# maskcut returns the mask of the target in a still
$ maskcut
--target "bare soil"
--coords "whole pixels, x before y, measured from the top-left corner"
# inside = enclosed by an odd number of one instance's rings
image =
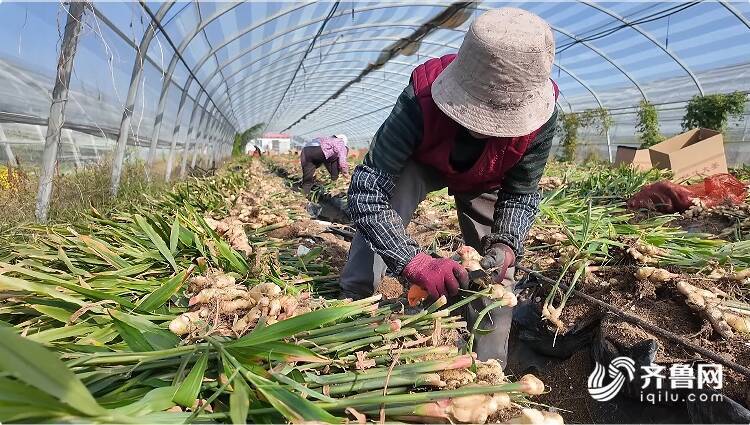
[[[399,279],[392,277],[385,277],[376,290],[376,294],[381,294],[384,299],[396,299],[400,297],[404,294],[405,290],[405,285],[401,283]]]
[[[687,307],[684,297],[676,291],[675,282],[682,279],[707,289],[712,285],[729,293],[738,294],[741,290],[736,283],[726,279],[717,281],[697,279],[690,275],[684,275],[672,282],[656,284],[639,282],[633,275],[634,267],[616,268],[599,278],[605,285],[585,285],[586,292],[650,323],[672,332],[685,339],[742,365],[750,365],[750,342],[746,336],[736,335],[728,341],[715,334],[707,323]],[[590,400],[584,382],[594,367],[587,350],[585,355],[577,354],[564,362],[564,367],[557,366],[547,372],[553,381],[542,380],[550,385],[553,391],[549,397],[549,404],[564,407],[574,412],[564,415],[566,420],[590,422],[588,404],[576,405],[574,401],[578,395]],[[657,340],[658,349],[654,360],[658,363],[688,363],[698,360],[706,360],[679,344],[654,335],[634,325],[609,315],[603,320],[601,329],[605,337],[627,348],[646,339]],[[750,379],[724,366],[724,394],[746,407],[750,406]],[[572,297],[563,311],[561,320],[571,329],[580,323],[601,312],[583,299]],[[562,403],[555,403],[558,386],[565,387],[566,379],[570,380],[564,395],[572,399]],[[573,381],[583,383],[583,387],[574,385]],[[564,380],[556,385],[556,380]],[[558,276],[553,272],[549,276]]]

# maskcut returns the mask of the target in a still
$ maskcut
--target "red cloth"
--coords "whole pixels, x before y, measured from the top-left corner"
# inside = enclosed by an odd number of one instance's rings
[[[464,285],[468,283],[469,279],[467,270],[457,262],[451,259],[441,258],[434,258],[424,253],[418,253],[402,271],[402,275],[411,283],[417,285],[426,290],[432,299],[436,299],[443,295],[449,295],[453,296],[457,294],[459,289],[459,283]]]
[[[627,202],[627,206],[632,209],[647,209],[667,213],[683,212],[691,207],[693,199],[699,198],[704,206],[713,207],[724,203],[737,204],[744,202],[747,195],[747,188],[741,181],[729,174],[720,174],[705,178],[703,182],[691,185],[679,185],[666,180],[658,182],[645,186]]]
[[[627,202],[627,206],[632,209],[645,209],[658,211],[664,213],[671,213],[685,211],[692,205],[691,200],[691,192],[685,187],[666,180],[661,181],[645,186]]]
[[[537,134],[539,129],[527,135],[518,137],[494,137],[487,140],[484,151],[474,165],[466,172],[457,172],[450,164],[450,157],[460,125],[443,113],[432,99],[431,90],[432,84],[440,74],[455,58],[455,53],[438,58],[431,59],[417,67],[413,72],[411,78],[412,84],[423,115],[423,138],[414,155],[414,159],[418,162],[435,168],[441,173],[450,189],[455,192],[483,192],[499,188],[507,171],[518,163]],[[558,94],[557,85],[553,82],[556,98]]]

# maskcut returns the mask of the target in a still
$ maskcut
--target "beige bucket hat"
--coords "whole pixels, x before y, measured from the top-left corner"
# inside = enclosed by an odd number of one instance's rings
[[[447,115],[467,129],[487,136],[510,137],[526,135],[541,127],[553,114],[555,106],[554,88],[550,79],[554,53],[554,39],[550,26],[538,16],[525,10],[514,8],[502,8],[483,13],[471,25],[465,36],[456,58],[438,77],[432,85],[432,97],[438,107]]]

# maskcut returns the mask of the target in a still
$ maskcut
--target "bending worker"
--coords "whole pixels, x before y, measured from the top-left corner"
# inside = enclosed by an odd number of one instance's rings
[[[302,188],[305,194],[308,194],[315,182],[315,174],[318,167],[324,165],[328,171],[333,181],[337,180],[340,172],[347,176],[349,171],[347,159],[348,153],[348,140],[345,135],[341,134],[328,137],[315,138],[305,144],[300,155],[300,159],[303,175],[302,184]]]
[[[468,273],[456,262],[447,258],[435,258],[425,253],[404,230],[418,205],[428,193],[446,187],[454,197],[460,226],[465,242],[483,254],[482,267],[497,268],[496,281],[512,287],[515,261],[523,252],[522,244],[535,218],[540,200],[537,186],[546,164],[555,130],[557,86],[550,78],[554,54],[554,39],[549,25],[536,15],[516,8],[504,8],[485,12],[472,23],[457,54],[432,59],[420,65],[412,72],[410,83],[400,95],[390,115],[376,133],[363,163],[355,168],[348,194],[349,211],[357,230],[341,278],[342,296],[355,299],[371,296],[386,272],[420,286],[434,299],[442,295],[452,298],[468,285]],[[481,360],[492,358],[507,362],[507,344],[512,315],[508,307],[489,312],[480,328],[494,330],[488,334],[476,337],[474,348]],[[489,301],[480,299],[463,312],[470,325]]]

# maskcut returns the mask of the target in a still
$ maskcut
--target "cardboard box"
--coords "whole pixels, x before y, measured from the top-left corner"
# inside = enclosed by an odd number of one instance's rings
[[[651,162],[654,168],[669,169],[673,171],[675,180],[698,176],[708,176],[728,172],[722,134],[716,131],[702,128],[697,128],[673,137],[653,146],[649,150]]]
[[[648,149],[639,149],[632,147],[622,146],[618,146],[617,149],[614,164],[615,166],[619,166],[623,164],[632,164],[634,168],[644,171],[649,171],[652,167],[650,154]]]

